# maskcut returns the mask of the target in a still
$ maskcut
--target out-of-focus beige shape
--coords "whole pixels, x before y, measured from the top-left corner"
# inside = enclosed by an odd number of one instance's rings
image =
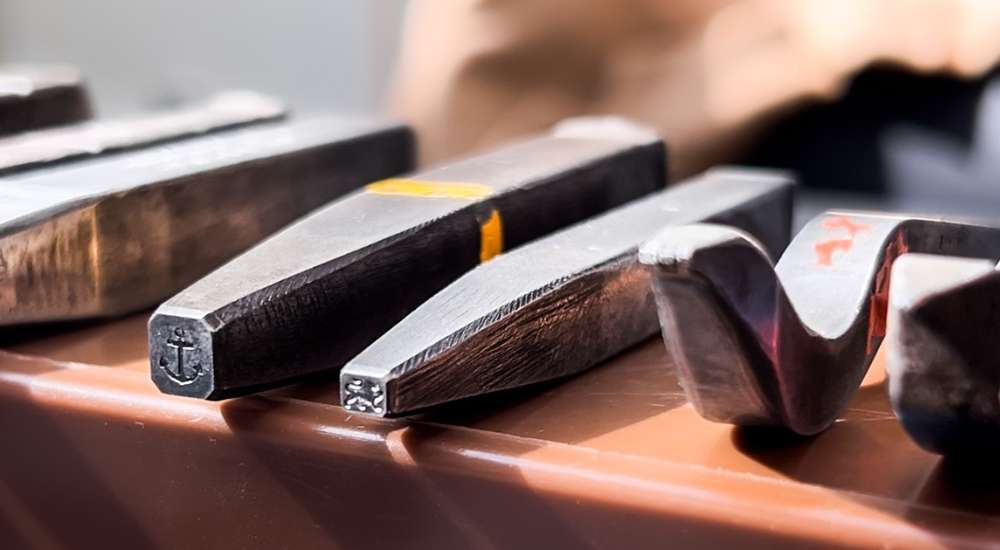
[[[685,175],[726,159],[747,142],[763,124],[807,102],[838,97],[852,74],[876,61],[893,62],[923,72],[947,71],[962,75],[978,75],[993,65],[1000,54],[1000,0],[459,0],[443,1],[414,0],[409,11],[392,102],[392,111],[415,125],[420,135],[421,159],[426,162],[490,146],[546,127],[564,117],[583,114],[623,114],[655,126],[670,142],[673,175]]]

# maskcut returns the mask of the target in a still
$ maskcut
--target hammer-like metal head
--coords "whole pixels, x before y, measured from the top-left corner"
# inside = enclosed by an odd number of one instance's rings
[[[710,420],[749,425],[777,425],[800,434],[815,434],[832,423],[859,385],[885,333],[890,268],[894,260],[906,251],[994,258],[1000,257],[1000,228],[931,218],[856,212],[829,212],[812,221],[797,235],[774,268],[750,237],[724,228],[697,226],[665,231],[643,246],[640,258],[651,270],[663,334],[687,395],[699,413]]]

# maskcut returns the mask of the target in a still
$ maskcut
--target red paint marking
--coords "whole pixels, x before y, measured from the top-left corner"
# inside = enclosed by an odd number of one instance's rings
[[[889,295],[891,267],[896,258],[908,252],[908,245],[903,239],[903,235],[900,231],[892,243],[887,247],[882,265],[876,275],[872,298],[869,303],[869,316],[868,339],[866,349],[868,355],[874,354],[886,333],[888,295]]]
[[[831,237],[818,241],[814,245],[818,265],[828,266],[832,265],[834,253],[838,251],[847,252],[852,248],[855,236],[859,233],[871,229],[868,224],[856,223],[846,216],[833,216],[824,220],[821,227],[828,232],[839,231],[846,231],[846,235]]]

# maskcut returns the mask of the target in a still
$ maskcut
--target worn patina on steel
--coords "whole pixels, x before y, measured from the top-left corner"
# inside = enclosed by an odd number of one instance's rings
[[[890,323],[886,342],[888,346],[887,369],[892,406],[908,434],[922,447],[937,453],[974,455],[986,452],[994,455],[1000,451],[1000,291],[1000,274],[992,261],[913,255],[902,257],[893,268],[890,295]]]
[[[254,243],[316,207],[369,181],[411,168],[413,156],[412,135],[406,127],[374,121],[319,117],[297,122],[239,129],[146,149],[0,177],[0,325],[115,315],[154,305]]]
[[[280,118],[285,114],[284,105],[272,98],[247,91],[232,91],[218,94],[201,103],[127,118],[91,121],[54,128],[31,131],[0,139],[0,175],[63,161],[74,160],[147,146],[168,141]]]
[[[661,140],[643,129],[627,128],[604,120],[560,125],[554,132],[484,154],[399,178],[372,183],[366,189],[317,211],[191,286],[159,308],[149,323],[153,382],[164,392],[218,400],[285,383],[307,374],[325,371],[336,374],[341,366],[427,298],[476,265],[508,249],[661,188],[665,182],[665,149]]]
[[[710,221],[742,227],[762,239],[773,252],[781,251],[789,239],[793,181],[780,173],[734,169],[716,169],[692,180],[542,239],[471,271],[426,302],[350,362],[341,373],[341,400],[349,410],[383,416],[407,415],[443,403],[556,378],[583,371],[656,333],[658,326],[647,273],[635,260],[638,246],[665,225]]]
[[[829,212],[811,221],[795,238],[774,268],[754,239],[726,227],[696,224],[664,232],[642,247],[639,259],[651,269],[663,336],[689,400],[702,416],[714,421],[748,425],[780,426],[802,435],[819,433],[835,420],[859,386],[884,335],[891,265],[900,254],[912,252],[994,258],[1000,257],[1000,228],[942,219],[871,213]]]
[[[84,85],[79,73],[75,68],[61,65],[0,65],[0,136],[43,127],[74,123],[90,118],[92,111]]]

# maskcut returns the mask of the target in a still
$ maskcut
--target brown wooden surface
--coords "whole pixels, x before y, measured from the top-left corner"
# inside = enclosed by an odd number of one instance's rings
[[[705,422],[686,404],[658,341],[651,341],[602,366],[570,380],[469,401],[410,423],[353,416],[339,407],[335,376],[260,396],[215,403],[159,395],[148,378],[144,314],[113,322],[8,332],[0,357],[0,424],[7,448],[0,455],[0,546],[52,548],[106,545],[178,547],[358,547],[368,543],[387,548],[631,547],[820,545],[854,547],[959,547],[1000,545],[1000,480],[987,465],[945,462],[908,441],[888,407],[880,360],[844,418],[816,439],[796,439]]]

